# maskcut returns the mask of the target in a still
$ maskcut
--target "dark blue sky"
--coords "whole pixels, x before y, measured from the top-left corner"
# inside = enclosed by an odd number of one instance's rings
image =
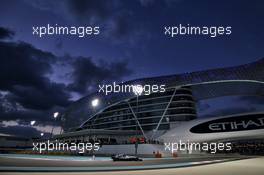
[[[123,0],[104,1],[100,0],[67,0],[63,1],[51,0],[44,1],[36,0],[24,0],[20,1],[10,0],[2,0],[0,4],[0,27],[15,33],[10,37],[5,37],[1,44],[0,64],[9,70],[0,70],[1,77],[5,80],[0,87],[2,104],[2,111],[6,111],[7,105],[10,113],[1,113],[0,120],[5,121],[17,121],[20,125],[33,119],[37,118],[47,125],[53,125],[50,115],[57,110],[63,110],[74,100],[90,93],[99,82],[118,81],[154,76],[182,73],[221,67],[233,66],[252,62],[264,57],[263,49],[264,43],[264,2],[255,0],[223,0],[219,1],[203,0],[198,1],[194,0],[137,0],[133,1]],[[48,24],[67,26],[71,25],[78,26],[96,25],[100,26],[100,35],[95,37],[81,38],[70,36],[52,36],[40,38],[32,35],[32,26],[44,26]],[[171,38],[164,35],[164,26],[170,25],[175,26],[180,24],[198,26],[232,26],[232,35],[211,38],[206,36],[183,36]],[[216,106],[212,111],[223,107],[224,102],[220,99],[210,103]],[[9,72],[17,70],[17,75]],[[20,71],[20,65],[25,67]],[[34,59],[34,57],[41,57],[41,59]]]
[[[0,9],[0,25],[11,29],[16,32],[16,39],[27,42],[42,50],[48,51],[58,55],[69,54],[75,56],[81,56],[92,57],[96,62],[99,58],[109,62],[113,61],[125,59],[129,60],[129,66],[134,72],[130,78],[180,73],[197,70],[235,65],[251,62],[263,57],[263,45],[264,35],[263,31],[264,23],[263,1],[198,1],[182,0],[154,1],[150,0],[134,1],[112,1],[105,3],[104,1],[84,2],[78,0],[74,3],[67,1],[14,1],[2,1]],[[89,38],[65,37],[61,36],[55,37],[38,38],[32,35],[32,25],[46,25],[47,23],[65,25],[89,25],[93,16],[98,17],[96,24],[102,28],[100,37]],[[163,35],[163,29],[164,25],[177,25],[181,23],[202,26],[232,26],[232,35],[215,38],[191,36],[171,39]],[[78,9],[77,3],[83,3],[88,12],[76,12]]]

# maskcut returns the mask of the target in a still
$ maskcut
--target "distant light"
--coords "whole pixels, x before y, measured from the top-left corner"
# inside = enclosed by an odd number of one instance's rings
[[[39,134],[42,136],[44,136],[44,133]]]
[[[92,103],[93,108],[94,107],[98,106],[99,102],[99,99],[95,98],[97,99],[92,100],[91,105]]]
[[[60,112],[55,112],[53,115],[54,118],[56,119],[58,117],[59,113]]]
[[[34,120],[30,122],[31,127],[32,126],[37,122]]]
[[[133,93],[138,96],[139,94],[140,96],[143,92],[144,88],[140,85],[134,85],[133,88]]]

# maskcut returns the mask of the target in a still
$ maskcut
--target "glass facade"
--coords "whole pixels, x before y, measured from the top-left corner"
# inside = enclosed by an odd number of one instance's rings
[[[264,59],[251,63],[243,65],[225,68],[221,68],[194,72],[190,72],[182,74],[156,77],[133,80],[125,83],[134,85],[139,84],[143,85],[145,84],[166,85],[166,88],[181,87],[186,87],[178,90],[174,96],[169,108],[166,112],[166,117],[169,117],[170,121],[184,120],[189,118],[196,117],[195,112],[192,108],[193,104],[191,102],[212,98],[223,96],[238,95],[264,95],[264,76]],[[165,93],[154,93],[147,96],[138,96],[138,103],[137,103],[133,93],[114,93],[107,95],[96,92],[85,97],[75,102],[66,110],[62,116],[62,124],[65,131],[73,131],[77,128],[81,129],[90,127],[89,122],[95,122],[94,127],[97,128],[119,128],[116,121],[123,121],[124,126],[120,129],[131,129],[135,123],[135,118],[127,103],[127,99],[133,110],[138,115],[139,121],[143,123],[149,116],[153,121],[154,124],[161,116],[173,93],[173,88]],[[100,105],[94,109],[91,105],[91,101],[96,98],[100,99]],[[144,128],[155,128],[154,125],[144,125]],[[161,127],[167,127],[167,125],[162,121]],[[176,116],[177,113],[177,119],[172,116]],[[92,116],[93,120],[89,120]],[[115,123],[117,124],[111,124],[110,122]]]
[[[186,121],[191,120],[196,118],[195,102],[193,98],[191,88],[189,87],[182,87],[177,89],[171,88],[162,93],[153,93],[149,95],[142,95],[137,97],[133,97],[127,100],[124,100],[113,105],[96,114],[82,125],[80,129],[96,129],[119,130],[138,130],[140,126],[144,131],[154,130],[159,125],[158,130],[166,130],[170,129],[170,123],[181,121]]]

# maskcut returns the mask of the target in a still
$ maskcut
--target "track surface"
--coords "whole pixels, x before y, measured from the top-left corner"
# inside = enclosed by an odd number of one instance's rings
[[[153,165],[170,164],[183,163],[208,161],[208,162],[216,160],[221,160],[230,159],[231,157],[222,156],[212,157],[198,156],[194,157],[174,158],[165,158],[161,159],[147,158],[142,161],[118,162],[114,162],[109,158],[96,158],[94,162],[88,157],[83,157],[49,156],[45,156],[37,155],[39,156],[21,155],[0,155],[0,166],[11,167],[107,167],[107,166],[111,167],[116,166],[116,167],[125,166],[136,166]]]
[[[191,167],[185,168],[173,168],[169,169],[151,170],[126,171],[96,172],[73,172],[69,173],[65,172],[59,173],[61,172],[51,173],[53,172],[45,173],[40,173],[36,172],[32,173],[25,172],[27,173],[4,172],[0,173],[0,174],[11,175],[67,175],[125,175],[123,174],[130,175],[213,175],[263,175],[264,169],[264,159],[263,157],[261,158],[256,158],[226,162],[214,164],[198,166]]]

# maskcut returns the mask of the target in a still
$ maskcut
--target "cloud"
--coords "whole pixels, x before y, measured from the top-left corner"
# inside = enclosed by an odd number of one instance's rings
[[[128,68],[128,64],[127,60],[108,63],[101,61],[98,63],[93,62],[90,57],[73,57],[69,55],[63,57],[59,57],[50,52],[44,51],[24,42],[0,41],[0,81],[0,121],[11,121],[18,122],[18,126],[12,125],[5,127],[2,123],[1,127],[1,131],[5,130],[9,131],[16,128],[20,131],[24,128],[26,133],[49,130],[50,127],[60,125],[52,117],[52,113],[56,111],[60,112],[66,109],[72,102],[72,94],[77,92],[81,96],[85,95],[95,89],[92,87],[97,87],[99,83],[113,81],[118,81],[133,72]],[[28,124],[31,120],[35,120],[43,125],[38,127],[37,131],[28,129]],[[15,131],[11,131],[11,133],[15,133]]]
[[[105,20],[112,16],[115,4],[115,3],[111,1],[99,0],[88,0],[90,1],[84,0],[69,0],[67,4],[68,10],[79,20],[92,23]]]
[[[51,108],[55,106],[59,106],[66,107],[72,102],[70,101],[69,100],[70,96],[68,92],[66,92],[65,85],[61,84],[51,83],[47,83],[40,89],[36,87],[28,86],[30,87],[22,86],[14,86],[12,89],[12,94],[11,94],[7,96],[9,100],[18,102],[20,104],[24,107],[26,108],[40,110],[46,110]]]
[[[5,121],[5,120],[0,123],[0,124],[3,128],[4,127],[17,126],[18,124],[19,123],[15,120],[11,121]]]
[[[13,37],[14,36],[14,32],[6,28],[0,27],[0,39],[9,39]]]
[[[118,82],[119,81],[124,77],[129,75],[133,72],[128,68],[128,63],[127,61],[123,61],[111,63],[107,63],[102,61],[98,65],[93,62],[92,62],[91,58],[79,57],[74,60],[72,64],[74,69],[71,75],[73,79],[73,82],[68,86],[71,91],[77,92],[83,94],[89,92],[89,87],[93,86],[94,87],[98,87],[98,84],[100,84],[112,81]]]
[[[10,126],[8,127],[0,127],[0,133],[8,134],[24,137],[35,137],[40,135],[40,130],[39,132],[36,128],[24,126]]]
[[[29,126],[29,124],[22,124],[17,120],[5,121],[5,120],[0,122],[0,133],[4,133],[8,134],[17,135],[25,137],[36,137],[40,136],[40,133],[45,133],[47,136],[53,134],[58,134],[60,133],[62,128],[59,126],[46,125],[40,124],[32,126]],[[17,132],[18,131],[20,132]]]
[[[58,57],[51,53],[40,50],[29,44],[22,42],[0,42],[0,56],[1,60],[0,69],[0,80],[1,78],[0,90],[10,92],[5,96],[5,100],[9,101],[12,104],[17,103],[26,109],[39,110],[48,110],[57,106],[66,107],[71,103],[71,92],[77,92],[82,95],[87,93],[87,88],[93,86],[97,86],[97,84],[108,81],[119,81],[124,77],[131,74],[131,71],[128,67],[128,61],[123,61],[108,63],[102,61],[98,64],[94,63],[90,57],[79,57],[77,58],[69,56],[65,57]],[[56,72],[60,72],[60,68],[66,66],[70,67],[64,73],[72,78],[72,82],[68,83],[61,81],[58,83],[51,79],[52,74],[56,74]],[[56,71],[54,71],[54,65],[61,65],[56,67]],[[65,64],[61,64],[62,61]]]
[[[70,96],[66,91],[65,85],[57,83],[51,82],[47,76],[47,74],[52,73],[52,69],[51,65],[55,62],[57,58],[53,54],[39,50],[30,45],[26,43],[0,42],[0,56],[1,60],[0,69],[1,70],[0,75],[1,82],[0,86],[0,90],[8,91],[11,93],[6,97],[11,101],[15,101],[21,104],[25,108],[45,110],[55,106],[61,106],[65,107],[71,102],[68,100]]]
[[[55,47],[59,50],[61,50],[63,47],[63,41],[61,40],[56,40],[55,43]]]
[[[48,11],[54,15],[62,17],[65,21],[65,25],[68,23],[73,23],[76,25],[92,25],[100,27],[100,34],[101,38],[114,43],[121,44],[119,43],[134,44],[136,40],[142,40],[143,36],[149,35],[148,29],[145,29],[146,25],[145,21],[134,19],[136,13],[135,9],[130,7],[132,3],[126,3],[121,0],[106,1],[104,0],[78,0],[56,1],[52,1],[48,0],[44,1],[24,1],[29,4],[33,7],[43,11]],[[144,4],[152,4],[152,1],[136,1],[139,5]]]
[[[155,1],[156,0],[139,0],[140,4],[145,7],[152,5]]]
[[[80,22],[88,25],[89,24],[96,24],[104,22],[111,18],[117,13],[119,13],[121,7],[122,1],[118,0],[111,1],[99,0],[74,0],[56,1],[52,0],[40,1],[33,1],[25,0],[26,3],[32,6],[32,7],[42,11],[48,11],[57,15],[64,17],[67,21]]]
[[[52,113],[55,111],[61,111],[65,108],[52,108],[48,110],[34,110],[25,108],[24,107],[22,111],[18,106],[18,103],[16,102],[11,102],[7,100],[3,102],[3,97],[0,102],[1,102],[0,107],[0,121],[18,121],[22,124],[26,124],[25,123],[29,124],[31,122],[29,121],[35,120],[43,124],[55,124],[54,122],[54,118],[52,117]],[[9,104],[12,103],[14,104]]]
[[[75,20],[81,23],[95,25],[99,25],[101,29],[101,34],[105,39],[114,38],[114,41],[124,41],[131,40],[132,37],[136,38],[136,35],[139,30],[140,26],[127,21],[133,16],[133,11],[128,9],[126,4],[119,0],[110,1],[98,0],[92,0],[88,1],[84,0],[69,0],[66,4],[69,13],[73,16]],[[136,25],[138,27],[132,27]],[[138,21],[133,22],[137,23]]]

